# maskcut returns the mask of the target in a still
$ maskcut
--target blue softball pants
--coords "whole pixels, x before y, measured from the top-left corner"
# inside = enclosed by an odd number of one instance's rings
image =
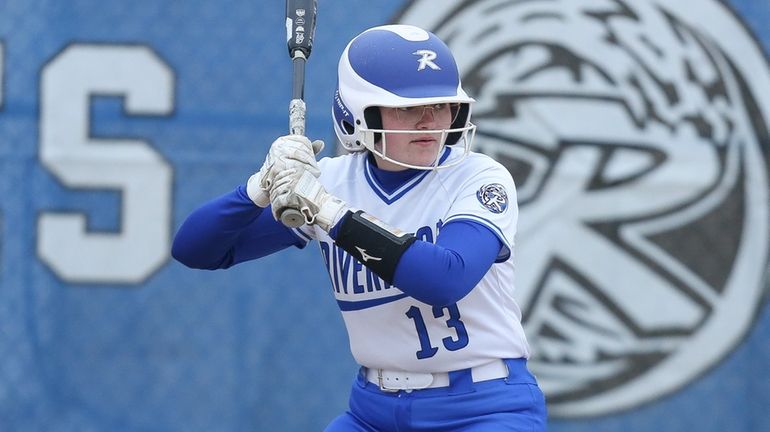
[[[527,368],[525,359],[505,359],[509,373],[508,377],[473,383],[469,369],[449,373],[450,385],[446,387],[430,388],[409,391],[387,392],[380,390],[379,386],[368,381],[363,370],[358,374],[352,386],[348,411],[334,419],[324,431],[329,432],[397,432],[428,431],[433,432],[468,431],[517,431],[538,432],[546,430],[546,407],[544,397],[534,377]]]

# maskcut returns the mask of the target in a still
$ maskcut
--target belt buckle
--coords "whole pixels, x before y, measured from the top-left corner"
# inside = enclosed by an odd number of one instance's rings
[[[401,389],[389,388],[384,386],[382,373],[383,369],[377,369],[377,376],[379,389],[384,392],[392,393],[396,393]]]

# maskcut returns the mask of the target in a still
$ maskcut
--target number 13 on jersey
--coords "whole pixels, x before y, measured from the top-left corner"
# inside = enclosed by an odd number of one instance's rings
[[[454,330],[456,334],[456,338],[449,336],[442,338],[443,345],[447,350],[454,351],[461,349],[468,345],[468,335],[460,315],[459,310],[456,303],[445,307],[435,306],[432,309],[434,319],[444,319],[446,326]],[[409,319],[413,320],[417,331],[420,343],[420,350],[416,352],[417,359],[423,359],[432,357],[437,353],[439,348],[433,346],[428,333],[426,324],[420,309],[413,305],[405,314]]]

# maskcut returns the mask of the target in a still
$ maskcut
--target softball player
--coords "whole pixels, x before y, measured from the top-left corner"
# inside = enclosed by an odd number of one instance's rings
[[[361,367],[352,386],[349,409],[330,424],[326,431],[545,431],[546,413],[544,397],[525,362],[530,352],[521,324],[521,312],[514,298],[514,267],[512,256],[518,213],[515,185],[508,171],[489,157],[469,151],[476,127],[470,122],[472,99],[462,89],[456,64],[447,46],[433,34],[413,26],[395,25],[371,28],[351,40],[341,56],[332,113],[336,134],[350,154],[314,161],[323,144],[300,136],[283,136],[274,142],[261,169],[243,186],[204,205],[190,215],[177,233],[172,252],[175,258],[190,267],[211,269],[226,268],[291,246],[302,247],[314,239],[319,244],[350,339],[352,354]],[[299,209],[307,224],[290,230],[277,221],[285,208]]]

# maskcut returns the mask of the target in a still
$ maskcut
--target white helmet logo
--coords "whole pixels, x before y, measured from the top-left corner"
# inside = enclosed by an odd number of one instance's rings
[[[426,66],[431,68],[433,70],[440,70],[441,68],[432,61],[438,56],[434,51],[428,50],[417,50],[412,54],[422,56],[418,61],[419,62],[418,71],[425,70]]]

